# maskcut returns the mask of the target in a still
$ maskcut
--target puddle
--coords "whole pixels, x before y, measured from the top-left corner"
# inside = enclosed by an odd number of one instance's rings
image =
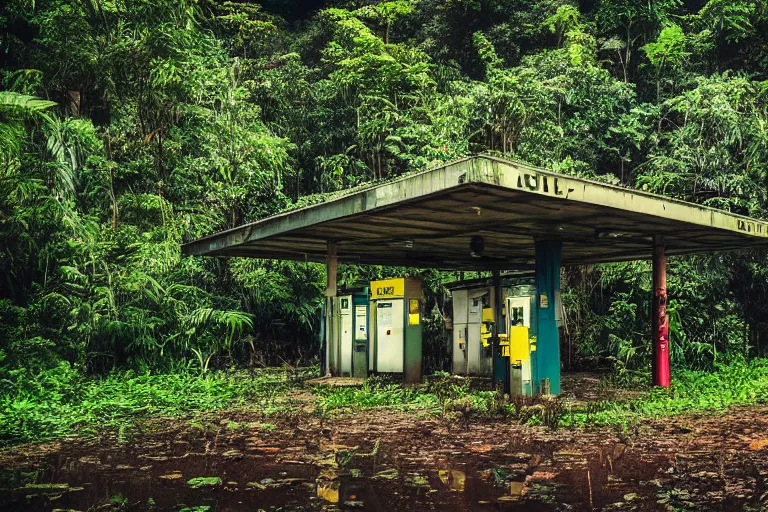
[[[542,432],[538,439],[524,438],[512,425],[485,423],[461,430],[434,422],[398,424],[362,418],[329,427],[317,424],[288,426],[270,434],[255,430],[232,433],[223,428],[202,432],[195,430],[145,436],[135,443],[121,444],[105,439],[88,444],[63,442],[47,453],[33,446],[22,447],[25,454],[0,457],[0,511],[134,510],[215,511],[257,510],[543,510],[627,510],[702,509],[745,508],[768,490],[761,465],[755,476],[740,470],[736,452],[706,451],[679,453],[665,440],[630,445],[597,435],[590,438],[564,433],[559,437]],[[765,446],[745,443],[746,454],[763,454]]]
[[[612,473],[599,461],[607,455],[593,452],[591,459],[579,452],[555,452],[548,456],[515,451],[481,450],[484,456],[479,458],[476,450],[439,450],[424,454],[414,457],[409,447],[379,442],[369,446],[324,444],[297,450],[295,446],[272,446],[267,450],[243,439],[229,441],[214,452],[182,452],[177,444],[152,445],[103,448],[95,455],[81,455],[82,446],[66,445],[57,453],[43,458],[35,468],[2,469],[1,510],[85,510],[104,505],[105,509],[144,510],[153,506],[161,510],[179,510],[185,507],[208,507],[212,510],[251,510],[283,507],[294,510],[360,509],[384,511],[398,509],[442,508],[504,510],[559,510],[563,502],[575,506],[600,505],[622,499],[631,489],[623,483],[623,464],[615,461]],[[652,466],[644,462],[633,469],[632,479],[648,478],[656,474]]]

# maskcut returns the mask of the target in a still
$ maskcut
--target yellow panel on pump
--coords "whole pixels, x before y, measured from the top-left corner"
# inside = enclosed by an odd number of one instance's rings
[[[529,361],[530,357],[529,340],[529,328],[526,326],[511,326],[509,337],[510,339],[510,362],[513,364],[520,364]]]
[[[487,348],[490,346],[490,339],[492,335],[491,331],[488,327],[486,323],[481,323],[481,342],[484,347]]]
[[[420,301],[417,299],[409,299],[409,326],[419,325],[420,321]]]
[[[370,286],[371,292],[371,299],[380,299],[403,298],[405,294],[405,278],[394,278],[384,280],[372,281]]]
[[[509,340],[508,335],[504,333],[499,333],[499,345],[501,348],[501,356],[508,358],[510,354],[509,347]]]

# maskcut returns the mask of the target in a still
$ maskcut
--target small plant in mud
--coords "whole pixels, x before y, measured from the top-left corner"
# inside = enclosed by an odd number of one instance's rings
[[[517,417],[520,423],[533,426],[540,425],[542,421],[542,417],[543,407],[539,404],[532,404],[534,405],[524,406],[518,410]]]
[[[511,407],[508,402],[508,397],[499,391],[481,391],[469,392],[469,386],[466,384],[461,386],[453,385],[444,396],[441,407],[442,417],[448,419],[459,417],[464,425],[468,424],[470,418],[474,416],[479,417],[496,418],[500,417],[505,418],[511,414]]]
[[[691,496],[690,492],[684,489],[673,488],[668,490],[657,492],[658,504],[663,505],[669,510],[693,510],[696,508],[696,504],[690,500]]]
[[[429,380],[426,387],[425,392],[434,395],[440,405],[441,416],[445,416],[452,409],[455,411],[460,406],[455,403],[469,395],[470,380],[466,379],[457,380],[456,378],[446,374],[440,374],[435,378]]]
[[[566,411],[562,401],[558,398],[554,397],[525,397],[523,398],[518,398],[515,409],[516,415],[520,422],[530,425],[543,425],[553,430],[557,428]]]
[[[488,408],[489,415],[493,417],[498,416],[505,418],[511,414],[509,403],[509,396],[497,389],[489,399]]]
[[[545,426],[551,429],[556,429],[565,410],[562,402],[560,399],[553,397],[549,397],[542,400],[543,409],[542,416],[542,421]]]
[[[118,494],[111,496],[109,502],[108,506],[110,510],[120,509],[128,505],[128,501],[127,497],[122,494],[118,493]]]
[[[463,397],[453,400],[446,401],[443,406],[443,417],[448,418],[457,415],[460,419],[465,429],[468,424],[470,416],[473,411],[473,406],[471,396],[463,396]]]
[[[535,401],[534,397],[521,394],[514,394],[511,398],[511,402],[514,407],[514,418],[520,418],[526,408],[534,405]]]
[[[604,400],[593,402],[588,402],[586,405],[585,410],[587,417],[587,421],[590,422],[600,414],[615,408],[614,404],[608,401]]]
[[[120,424],[118,428],[117,439],[118,444],[129,444],[133,442],[135,438],[135,430],[133,422],[127,421],[127,422]]]
[[[334,454],[335,461],[339,469],[345,469],[355,456],[355,450],[350,450],[342,449]]]
[[[243,432],[247,430],[249,426],[247,423],[243,423],[231,420],[226,420],[226,419],[221,422],[227,430],[233,432]]]
[[[201,418],[198,419],[194,419],[189,421],[189,426],[193,429],[199,431],[200,434],[211,434],[218,431],[218,426],[212,422]]]
[[[354,458],[372,458],[376,456],[380,448],[381,441],[377,439],[370,452],[360,452],[358,446],[351,449],[341,449],[334,454],[334,459],[339,469],[345,469]]]
[[[222,485],[222,479],[218,477],[196,477],[187,481],[187,485],[194,489],[206,487],[217,487]]]

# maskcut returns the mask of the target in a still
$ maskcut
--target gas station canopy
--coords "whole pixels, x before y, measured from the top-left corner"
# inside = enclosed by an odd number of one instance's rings
[[[339,262],[465,270],[533,269],[535,262],[534,240],[562,240],[562,265],[570,265],[646,259],[652,259],[654,234],[663,236],[667,255],[687,254],[768,246],[768,222],[643,192],[563,175],[489,156],[475,156],[376,185],[354,190],[333,200],[287,212],[212,235],[182,246],[186,255],[232,256],[326,262],[329,242],[334,242]]]

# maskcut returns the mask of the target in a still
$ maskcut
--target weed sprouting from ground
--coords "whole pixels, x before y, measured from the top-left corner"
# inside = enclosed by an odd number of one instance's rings
[[[551,429],[556,429],[560,424],[566,409],[562,399],[555,397],[535,397],[520,395],[515,395],[510,399],[514,412],[514,416],[519,422],[533,426],[538,425],[543,425]]]

